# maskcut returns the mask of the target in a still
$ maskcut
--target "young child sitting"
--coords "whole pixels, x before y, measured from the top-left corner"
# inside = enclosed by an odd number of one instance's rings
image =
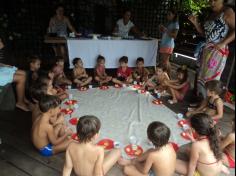
[[[136,159],[130,160],[120,159],[119,162],[120,165],[124,166],[124,174],[128,176],[145,176],[149,175],[152,176],[156,175],[165,176],[171,176],[173,175],[175,171],[176,159],[176,154],[174,149],[172,145],[168,143],[170,136],[170,129],[164,124],[160,122],[154,122],[149,125],[149,126],[147,130],[147,134],[149,139],[153,144],[155,147],[155,149],[150,149],[147,151],[141,156]]]
[[[190,131],[189,135],[193,142],[191,148],[190,157],[190,161],[186,162],[181,160],[177,160],[176,167],[176,172],[183,175],[194,176],[218,176],[221,172],[228,173],[228,169],[223,165],[221,161],[222,157],[222,152],[221,152],[218,134],[218,130],[213,121],[207,114],[200,113],[195,115],[191,117],[190,121],[192,129]],[[193,137],[192,132],[196,133],[197,138],[196,141]]]
[[[169,80],[169,77],[166,71],[166,68],[162,65],[158,65],[156,68],[155,74],[148,80],[147,81],[143,86],[143,87],[148,89],[151,90],[156,89],[161,93],[163,93],[167,88],[164,84],[165,80]]]
[[[223,101],[220,97],[223,91],[223,87],[220,81],[216,80],[213,80],[206,83],[207,97],[201,104],[199,108],[195,109],[192,109],[186,113],[186,116],[189,117],[195,114],[200,113],[205,113],[212,117],[212,119],[216,122],[223,117]]]
[[[134,71],[133,73],[133,77],[134,81],[136,81],[138,83],[142,82],[146,82],[148,79],[149,72],[144,66],[144,59],[142,57],[138,57],[140,58],[137,58],[136,62],[136,66],[137,66]]]
[[[59,97],[62,101],[68,98],[68,93],[65,91],[61,89],[56,89],[53,87],[53,83],[51,78],[50,78],[46,75],[41,75],[38,80],[38,82],[42,84],[42,85],[44,88],[46,84],[46,90],[45,94],[50,95],[54,95]]]
[[[64,85],[71,85],[72,83],[66,76],[64,72],[64,58],[62,57],[57,56],[56,60],[56,64],[54,66],[52,70],[54,74],[54,83],[59,86]]]
[[[131,84],[133,82],[132,75],[132,69],[128,67],[128,57],[124,56],[120,58],[119,61],[120,66],[117,70],[117,78],[113,78],[112,82],[113,81],[116,84],[122,85],[124,84],[128,85],[126,84]]]
[[[226,135],[226,136],[222,138],[221,143],[221,149],[222,149],[224,153],[223,154],[223,159],[222,159],[224,164],[230,168],[235,168],[235,118],[233,118],[232,121],[232,131]]]
[[[54,96],[47,95],[43,97],[42,97],[39,103],[39,106],[42,113],[42,115],[35,120],[32,127],[32,140],[34,145],[39,151],[41,155],[46,156],[51,156],[54,154],[65,151],[70,142],[72,142],[72,139],[69,139],[70,135],[72,135],[72,131],[67,129],[66,128],[64,124],[61,120],[58,120],[58,114],[60,114],[60,110],[59,106],[61,102],[59,98]],[[57,122],[60,121],[60,123]]]
[[[66,158],[63,171],[63,176],[69,176],[73,168],[76,175],[83,176],[102,176],[106,175],[109,170],[113,167],[121,156],[121,151],[118,149],[111,150],[109,154],[104,155],[104,149],[101,147],[96,145],[95,142],[99,136],[99,131],[101,126],[101,122],[97,117],[91,116],[84,116],[79,119],[77,126],[77,134],[80,142],[72,142],[67,149],[66,154]]]
[[[88,76],[88,74],[86,72],[85,68],[83,67],[83,63],[81,58],[75,58],[73,61],[74,68],[73,71],[73,81],[77,86],[78,87],[82,87],[87,85],[92,82],[92,77]]]
[[[95,80],[100,84],[98,85],[102,85],[111,81],[112,79],[112,77],[107,75],[105,71],[105,58],[103,56],[99,55],[97,59],[97,64],[95,68]]]
[[[188,73],[187,69],[179,68],[177,70],[177,80],[168,80],[164,81],[164,85],[166,85],[172,96],[172,100],[168,100],[168,101],[170,104],[174,104],[178,102],[179,101],[183,101],[184,98],[190,87],[190,84],[188,80]]]
[[[27,72],[28,82],[28,84],[29,88],[32,84],[34,82],[38,79],[39,75],[38,72],[40,68],[41,64],[41,61],[39,57],[37,56],[31,56],[28,58],[29,64],[29,71]]]

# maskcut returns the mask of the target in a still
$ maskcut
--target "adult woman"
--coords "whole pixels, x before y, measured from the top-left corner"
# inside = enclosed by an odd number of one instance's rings
[[[144,35],[145,34],[141,33],[131,20],[131,11],[129,10],[125,10],[123,14],[123,18],[122,18],[117,21],[115,29],[114,28],[113,33],[119,33],[117,34],[121,37],[128,37],[129,33],[131,32],[135,35],[136,35],[140,37]]]
[[[201,54],[200,53],[201,64],[199,73],[198,78],[200,82],[204,83],[211,80],[220,80],[223,71],[225,66],[227,57],[229,53],[227,45],[235,39],[235,14],[233,9],[224,6],[224,0],[209,0],[212,12],[207,18],[204,23],[203,28],[200,24],[196,16],[190,16],[189,19],[194,25],[198,32],[206,37],[206,44],[205,44]]]
[[[0,63],[0,86],[4,86],[9,83],[15,82],[16,83],[16,87],[17,99],[16,107],[23,110],[24,111],[29,111],[29,108],[25,101],[26,101],[25,96],[25,87],[26,75],[24,71],[20,70],[19,70],[15,67],[14,67]],[[4,47],[4,45],[0,37],[0,52]]]
[[[56,14],[50,19],[48,31],[50,33],[56,33],[58,37],[59,36],[62,37],[66,37],[68,33],[67,32],[67,28],[76,35],[79,35],[74,28],[69,20],[65,15],[64,17],[64,9],[60,4],[56,9]],[[53,48],[56,55],[60,55],[64,57],[65,55],[65,46],[63,45],[59,45],[56,47],[54,46]],[[61,53],[58,53],[57,49],[59,49],[59,52]]]

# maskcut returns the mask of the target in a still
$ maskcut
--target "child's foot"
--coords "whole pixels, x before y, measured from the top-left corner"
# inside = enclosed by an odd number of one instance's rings
[[[131,164],[131,160],[123,159],[125,158],[121,158],[118,160],[118,164],[122,166],[126,166],[130,164]]]
[[[16,103],[16,107],[26,112],[29,112],[30,110],[28,106],[24,103]]]
[[[168,103],[172,105],[173,104],[175,104],[179,102],[176,100],[168,100]]]

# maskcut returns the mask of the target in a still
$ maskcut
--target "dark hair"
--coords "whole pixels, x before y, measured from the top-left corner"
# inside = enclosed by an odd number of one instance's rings
[[[183,78],[180,80],[179,80],[181,84],[182,84],[188,80],[188,72],[187,68],[178,68],[177,70],[177,74],[183,74]]]
[[[126,8],[124,9],[123,10],[123,15],[127,12],[133,13],[132,12],[130,8]]]
[[[55,59],[55,63],[63,61],[64,62],[65,62],[64,58],[61,56],[56,56]]]
[[[155,67],[161,69],[165,72],[167,72],[167,67],[163,64],[159,64]]]
[[[148,126],[147,133],[149,140],[153,143],[155,147],[159,149],[160,148],[164,146],[169,143],[168,142],[170,137],[170,133],[171,133],[169,128],[164,124],[160,122],[156,121],[157,122],[153,122]]]
[[[41,75],[37,80],[38,83],[41,84],[49,84],[47,83],[51,80],[48,75]]]
[[[221,82],[221,81],[216,80],[212,80],[207,82],[206,82],[205,86],[207,90],[215,92],[216,94],[221,96],[224,92],[224,87],[222,83]]]
[[[127,65],[128,61],[128,57],[126,56],[124,56],[119,59],[119,63],[126,63]]]
[[[41,59],[36,55],[32,55],[28,57],[27,60],[29,64],[34,63],[38,61],[42,62],[41,61]]]
[[[37,82],[31,86],[30,89],[30,101],[35,104],[37,100],[37,102],[40,102],[41,98],[45,95],[47,94],[47,84],[42,84],[38,82]]]
[[[98,133],[101,127],[101,123],[99,119],[96,117],[91,115],[87,115],[80,118],[78,123],[77,126],[77,135],[81,143],[83,143],[90,142],[94,135]]]
[[[144,63],[144,58],[141,57],[137,58],[136,63],[136,64],[140,62]]]
[[[60,101],[59,97],[50,95],[46,95],[42,96],[39,103],[39,107],[42,112],[45,113],[49,111],[51,109],[57,108],[61,103],[61,99]]]
[[[72,64],[73,62],[74,67],[78,62],[78,61],[82,61],[82,59],[80,58],[74,58]]]
[[[177,10],[173,8],[169,9],[168,12],[170,12],[174,15],[176,16],[174,18],[173,21],[176,22],[179,20],[178,10]]]
[[[204,113],[198,113],[200,114],[196,114],[191,117],[190,122],[192,127],[199,135],[203,136],[207,136],[209,140],[210,147],[214,154],[217,160],[220,160],[222,156],[222,153],[220,147],[220,143],[218,135],[218,130],[212,118],[208,115]]]
[[[101,62],[103,59],[105,62],[105,57],[100,55],[99,55],[97,59],[97,63]]]

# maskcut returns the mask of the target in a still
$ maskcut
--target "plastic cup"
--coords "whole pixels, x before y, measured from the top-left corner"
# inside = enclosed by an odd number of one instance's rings
[[[182,113],[178,113],[177,116],[177,117],[179,120],[183,119],[183,114]]]
[[[161,92],[160,94],[158,91],[157,96],[158,99],[161,98]]]
[[[137,81],[134,81],[134,85],[137,85]]]
[[[91,85],[89,85],[89,89],[92,89],[94,87]]]
[[[121,143],[117,141],[115,142],[114,143],[114,148],[118,149],[121,148]]]
[[[190,127],[188,125],[184,124],[183,127],[184,132],[185,131],[190,129]]]
[[[69,94],[69,98],[70,100],[73,99],[73,94]]]
[[[121,85],[123,86],[123,88],[127,87],[126,84]]]
[[[69,89],[73,88],[69,85],[66,87]]]

